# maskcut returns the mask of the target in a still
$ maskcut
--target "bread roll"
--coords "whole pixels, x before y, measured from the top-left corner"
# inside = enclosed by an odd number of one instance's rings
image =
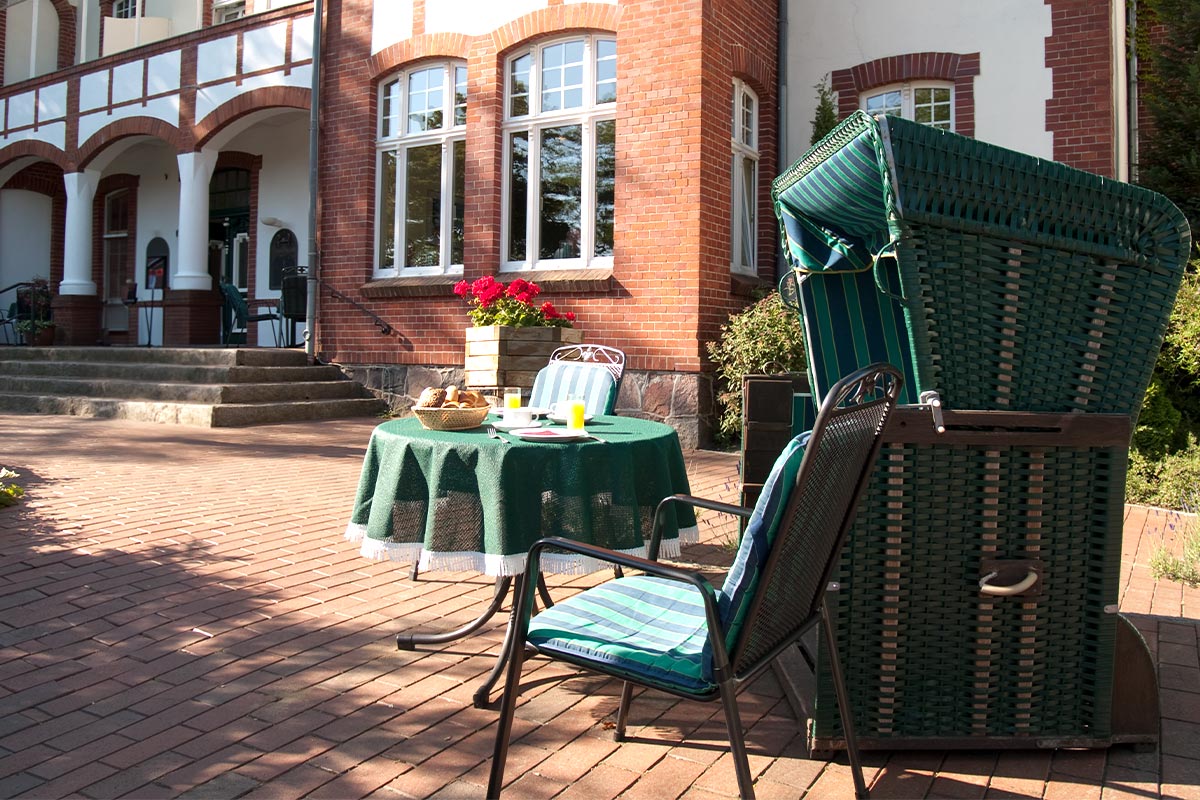
[[[458,387],[454,385],[449,385],[445,391],[445,403],[451,403],[458,402],[459,398],[459,391]]]
[[[440,388],[434,387],[428,387],[421,392],[418,398],[416,406],[426,408],[436,408],[442,406],[446,398],[446,391]]]

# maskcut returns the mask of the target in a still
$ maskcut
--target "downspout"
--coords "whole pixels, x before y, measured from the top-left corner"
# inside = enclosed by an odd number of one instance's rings
[[[787,0],[778,0],[777,23],[777,93],[776,97],[777,119],[777,143],[776,166],[777,174],[781,174],[787,165],[785,161],[787,150],[787,69]],[[782,248],[776,247],[775,273],[773,283],[777,285],[786,269]]]
[[[1128,0],[1127,37],[1128,43],[1128,73],[1127,77],[1129,182],[1137,183],[1139,179],[1139,96],[1138,75],[1139,63],[1138,59],[1137,22],[1138,7],[1137,0]]]
[[[319,181],[318,159],[319,155],[319,134],[321,71],[321,57],[323,0],[313,0],[313,47],[312,60],[309,159],[308,265],[305,328],[305,352],[310,363],[315,361],[315,338],[313,334],[316,322],[320,259],[317,243],[317,213]]]

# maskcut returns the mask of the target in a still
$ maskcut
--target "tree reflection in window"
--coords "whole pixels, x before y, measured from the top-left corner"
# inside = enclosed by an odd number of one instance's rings
[[[459,63],[425,63],[385,81],[380,87],[377,183],[377,209],[376,262],[378,270],[420,270],[422,274],[444,272],[461,266],[464,260],[465,194],[465,128],[467,117],[467,68]]]
[[[540,43],[512,56],[506,66],[506,210],[503,249],[507,269],[586,267],[596,259],[611,259],[614,250],[617,66],[616,42],[611,36],[588,34]]]

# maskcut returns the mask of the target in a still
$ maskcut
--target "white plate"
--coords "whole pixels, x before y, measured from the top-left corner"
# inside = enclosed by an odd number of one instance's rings
[[[550,413],[549,409],[538,407],[521,407],[523,408],[531,413],[535,417],[545,417]],[[504,409],[501,407],[494,407],[491,412],[492,415],[502,417]]]
[[[538,442],[568,442],[585,440],[591,437],[585,432],[569,431],[553,428],[520,428],[509,432],[525,441]]]
[[[562,424],[567,424],[568,419],[553,412],[551,412],[546,416],[550,421]],[[584,414],[584,420],[585,424],[593,420],[593,414]]]
[[[514,432],[523,429],[536,429],[541,427],[541,422],[536,420],[534,422],[525,424],[517,423],[506,423],[501,419],[490,424],[497,429],[506,432]]]

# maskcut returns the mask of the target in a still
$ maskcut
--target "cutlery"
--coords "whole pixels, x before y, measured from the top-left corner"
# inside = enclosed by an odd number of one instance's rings
[[[490,438],[496,439],[506,444],[511,443],[507,439],[500,435],[500,434],[494,426],[489,425],[487,429],[487,433]]]

